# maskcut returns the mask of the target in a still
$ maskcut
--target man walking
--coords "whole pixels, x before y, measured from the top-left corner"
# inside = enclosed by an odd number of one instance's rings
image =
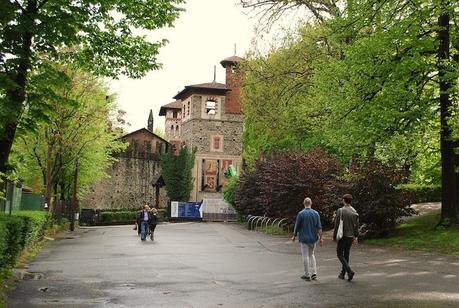
[[[143,210],[139,213],[138,220],[140,222],[140,226],[139,226],[141,231],[140,236],[141,234],[141,241],[145,241],[149,231],[149,226],[151,218],[150,207],[146,204],[145,203]]]
[[[310,198],[305,198],[303,202],[304,209],[298,213],[296,220],[292,241],[294,241],[297,235],[299,235],[299,239],[304,267],[304,275],[300,278],[308,281],[317,279],[317,267],[314,252],[317,241],[321,245],[323,244],[322,233],[322,228],[319,213],[311,208],[312,202]]]
[[[337,210],[335,218],[335,223],[333,236],[333,240],[337,242],[337,255],[342,265],[342,269],[337,278],[344,279],[347,272],[348,278],[348,282],[352,280],[355,274],[349,264],[350,249],[353,243],[358,244],[359,226],[359,216],[356,210],[351,206],[352,198],[351,194],[345,194],[342,200],[344,206]],[[337,238],[339,226],[342,219],[342,238]]]

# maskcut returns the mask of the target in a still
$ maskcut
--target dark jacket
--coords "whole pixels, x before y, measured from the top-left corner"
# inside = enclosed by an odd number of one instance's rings
[[[140,224],[143,220],[144,222],[144,211],[142,210],[143,211],[139,211],[139,213],[137,215],[137,223]],[[150,224],[151,219],[152,221],[152,216],[153,216],[150,211],[147,212],[148,218],[148,223]]]
[[[156,215],[152,213],[150,213],[150,219],[149,224],[152,225],[156,225],[158,220],[157,215]]]
[[[343,237],[349,237],[358,238],[359,234],[359,215],[353,207],[349,206],[344,206],[336,211],[334,229],[333,238],[335,241],[337,233],[341,217],[342,217],[343,221]]]

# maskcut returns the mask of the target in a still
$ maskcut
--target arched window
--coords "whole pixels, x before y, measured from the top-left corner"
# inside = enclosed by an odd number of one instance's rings
[[[215,115],[216,111],[216,104],[215,100],[212,100],[210,99],[206,101],[206,113],[210,115]]]
[[[171,125],[171,131],[172,133],[174,129],[174,125]]]

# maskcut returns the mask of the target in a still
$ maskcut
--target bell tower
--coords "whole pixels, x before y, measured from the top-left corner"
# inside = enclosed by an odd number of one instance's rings
[[[148,120],[148,124],[147,129],[151,132],[153,133],[154,126],[154,122],[152,110],[150,110],[150,112]]]
[[[226,86],[230,91],[226,94],[225,111],[227,113],[240,114],[242,113],[240,95],[240,88],[242,84],[242,74],[238,68],[238,64],[244,60],[237,56],[232,56],[221,61],[220,64],[225,68],[226,74]]]

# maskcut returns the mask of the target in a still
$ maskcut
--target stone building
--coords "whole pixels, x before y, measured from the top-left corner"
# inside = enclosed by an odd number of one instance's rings
[[[174,146],[174,150],[177,155],[179,151],[181,143],[180,135],[181,131],[182,103],[179,99],[175,101],[170,103],[162,106],[159,113],[160,116],[165,116],[165,137],[168,142]]]
[[[226,70],[226,83],[224,84],[213,81],[209,83],[205,83],[185,86],[174,98],[181,103],[181,132],[180,137],[181,145],[187,146],[188,149],[197,148],[195,163],[193,171],[194,186],[190,197],[191,201],[197,201],[205,199],[223,199],[222,189],[228,180],[224,177],[224,173],[231,164],[240,172],[242,165],[242,139],[243,123],[240,96],[241,75],[238,71],[237,65],[242,59],[236,56],[224,59],[220,63]]]
[[[111,177],[91,186],[88,193],[80,202],[80,208],[103,209],[127,209],[138,208],[146,202],[154,206],[156,205],[156,189],[152,185],[152,181],[160,174],[159,153],[163,153],[169,150],[171,146],[166,140],[153,133],[153,115],[151,111],[148,123],[148,129],[143,128],[127,134],[120,138],[129,144],[128,148],[122,153],[115,155],[116,161],[107,172]],[[159,192],[159,207],[166,207],[166,193],[163,187]]]

